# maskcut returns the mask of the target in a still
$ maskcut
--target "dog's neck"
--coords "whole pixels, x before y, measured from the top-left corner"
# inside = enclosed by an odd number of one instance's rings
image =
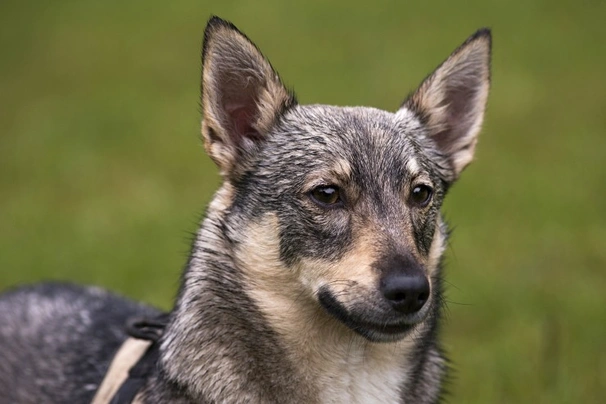
[[[294,274],[277,265],[277,241],[268,227],[270,222],[253,224],[242,234],[255,234],[255,243],[227,241],[224,219],[232,198],[230,185],[224,185],[218,192],[210,207],[196,241],[173,316],[162,343],[160,364],[168,378],[185,388],[192,399],[201,401],[323,403],[340,402],[363,403],[395,403],[401,401],[400,392],[406,378],[405,364],[413,347],[413,339],[392,343],[371,343],[354,333],[328,314],[315,301],[302,297]]]

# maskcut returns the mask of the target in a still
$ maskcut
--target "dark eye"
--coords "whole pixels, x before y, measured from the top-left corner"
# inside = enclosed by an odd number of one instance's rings
[[[313,189],[310,193],[311,198],[318,204],[323,207],[335,207],[341,204],[342,201],[339,188],[335,186],[320,186]]]
[[[426,185],[421,184],[413,187],[409,199],[412,204],[418,207],[423,207],[427,206],[431,199],[433,191],[430,187]]]

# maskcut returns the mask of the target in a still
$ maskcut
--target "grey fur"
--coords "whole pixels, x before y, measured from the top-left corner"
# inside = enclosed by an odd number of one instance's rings
[[[367,107],[301,106],[284,87],[274,69],[250,41],[231,24],[213,16],[207,27],[203,51],[203,133],[206,149],[222,171],[224,182],[208,209],[195,240],[174,309],[162,339],[159,366],[142,391],[145,403],[294,403],[363,402],[436,403],[440,398],[447,366],[437,338],[442,304],[440,259],[448,233],[439,211],[446,191],[472,157],[485,106],[489,79],[490,31],[480,30],[456,50],[394,114]],[[120,343],[126,338],[123,325],[130,315],[154,315],[157,311],[94,288],[49,284],[9,291],[0,298],[0,403],[89,403]],[[431,284],[431,293],[422,309],[410,316],[395,312],[379,291],[379,285],[391,271],[422,271]],[[339,195],[336,202],[319,202],[315,192],[330,187]],[[420,185],[432,191],[422,204],[410,198]]]

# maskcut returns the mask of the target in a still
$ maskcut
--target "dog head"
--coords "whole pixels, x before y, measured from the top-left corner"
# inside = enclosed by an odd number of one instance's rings
[[[299,105],[292,92],[288,91],[268,61],[248,38],[229,23],[215,17],[207,25],[203,49],[202,101],[204,112],[202,132],[207,152],[219,167],[232,193],[226,206],[226,229],[236,260],[279,289],[284,288],[296,299],[308,299],[354,331],[372,341],[393,341],[401,339],[426,318],[439,299],[436,293],[440,258],[445,245],[446,231],[439,212],[446,191],[472,159],[488,96],[491,36],[489,30],[480,30],[468,39],[446,59],[394,113],[363,107],[337,107],[321,105]],[[256,227],[242,227],[252,222]]]

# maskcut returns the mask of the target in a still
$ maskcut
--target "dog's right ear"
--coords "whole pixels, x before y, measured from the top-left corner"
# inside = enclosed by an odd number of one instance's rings
[[[234,175],[238,164],[257,149],[259,142],[263,141],[269,129],[286,110],[296,104],[295,96],[287,90],[269,62],[252,42],[232,24],[214,16],[209,21],[205,30],[202,55],[203,68],[202,85],[202,104],[203,110],[202,133],[207,152],[219,167],[224,176]]]

